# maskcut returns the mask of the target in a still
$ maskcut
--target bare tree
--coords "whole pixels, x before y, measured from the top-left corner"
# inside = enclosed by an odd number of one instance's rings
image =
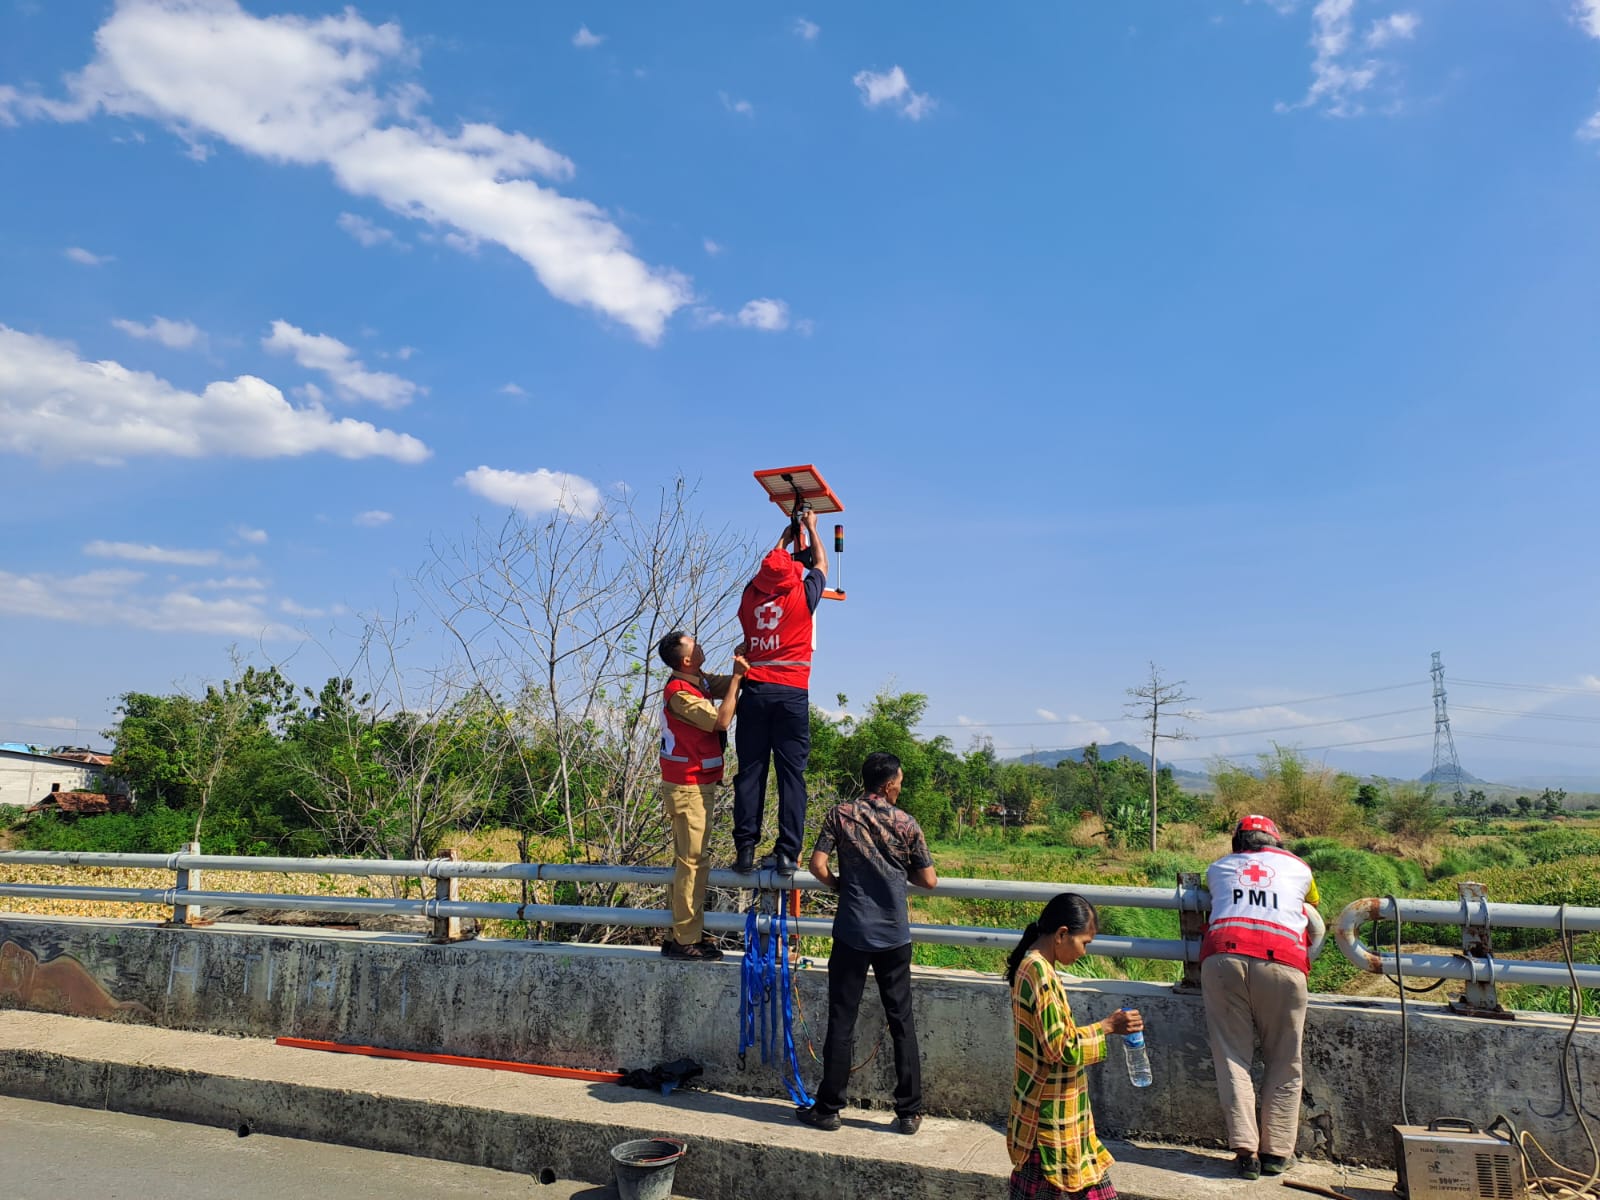
[[[496,531],[484,530],[464,544],[439,547],[420,584],[435,605],[443,628],[459,647],[477,688],[505,702],[507,721],[519,746],[540,751],[518,755],[512,765],[530,805],[554,818],[573,860],[628,864],[650,861],[664,851],[670,832],[658,800],[658,703],[668,670],[655,653],[656,642],[671,629],[684,629],[705,645],[713,670],[730,658],[737,630],[735,601],[755,562],[749,539],[706,527],[692,508],[692,491],[681,478],[663,488],[653,504],[630,495],[589,512],[568,497],[552,511],[533,517],[513,512]],[[591,903],[615,904],[625,889],[611,885],[596,888]]]
[[[1160,740],[1187,740],[1191,735],[1181,729],[1161,730],[1161,719],[1198,720],[1198,714],[1178,707],[1195,699],[1182,691],[1186,681],[1169,682],[1163,679],[1160,669],[1151,660],[1147,681],[1137,687],[1126,689],[1126,694],[1133,698],[1124,706],[1129,715],[1148,725],[1150,740],[1150,821],[1149,848],[1153,853],[1157,848],[1158,810],[1158,776],[1157,749]]]
[[[336,850],[345,854],[418,859],[435,857],[445,836],[480,818],[507,767],[511,739],[495,700],[478,689],[465,669],[455,664],[414,673],[405,669],[412,619],[367,619],[353,664],[324,687],[296,733],[301,784],[294,792],[310,818]]]

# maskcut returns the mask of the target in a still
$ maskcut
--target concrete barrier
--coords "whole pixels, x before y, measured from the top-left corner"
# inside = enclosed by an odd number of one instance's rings
[[[434,946],[403,935],[271,930],[245,926],[174,928],[148,923],[0,915],[0,1005],[186,1030],[256,1037],[295,1036],[393,1048],[611,1070],[688,1056],[704,1064],[703,1086],[732,1093],[782,1095],[778,1072],[752,1055],[742,1069],[737,1056],[738,959],[716,964],[673,962],[648,949],[485,940]],[[1587,1142],[1561,1092],[1560,1061],[1567,1020],[1527,1013],[1510,1022],[1456,1017],[1433,1003],[1410,1005],[1408,1107],[1413,1120],[1452,1115],[1484,1123],[1503,1112],[1572,1164],[1588,1164]],[[1223,1131],[1200,999],[1163,985],[1088,980],[1070,990],[1077,1019],[1098,1020],[1118,1006],[1136,1006],[1146,1014],[1156,1086],[1137,1090],[1128,1084],[1118,1051],[1090,1076],[1096,1123],[1108,1135],[1216,1145]],[[1395,1002],[1316,996],[1307,1019],[1302,1151],[1353,1162],[1392,1163],[1389,1127],[1400,1120],[1401,1022]],[[913,984],[927,1101],[933,1113],[999,1121],[1007,1110],[1013,1057],[1008,992],[999,979],[974,973],[918,969]],[[870,989],[858,1024],[853,1100],[887,1106],[893,1089],[892,1059],[881,1008]],[[800,1056],[809,1086],[820,1073],[805,1044],[820,1053],[826,1014],[825,963],[798,972]],[[1574,1039],[1585,1078],[1597,1078],[1600,1046],[1590,1026]]]

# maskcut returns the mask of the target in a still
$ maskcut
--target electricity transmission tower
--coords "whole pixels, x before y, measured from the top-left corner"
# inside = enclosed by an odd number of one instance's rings
[[[1459,807],[1466,799],[1462,783],[1462,776],[1447,710],[1444,670],[1440,652],[1436,651],[1432,653],[1431,675],[1432,679],[1435,727],[1433,761],[1427,790],[1430,797],[1441,783],[1448,783],[1453,801]]]

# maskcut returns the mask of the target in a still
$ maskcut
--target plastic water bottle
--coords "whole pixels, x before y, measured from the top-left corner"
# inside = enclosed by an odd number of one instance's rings
[[[1130,1082],[1136,1088],[1149,1087],[1154,1083],[1150,1059],[1142,1031],[1137,1031],[1123,1036],[1126,1063]]]

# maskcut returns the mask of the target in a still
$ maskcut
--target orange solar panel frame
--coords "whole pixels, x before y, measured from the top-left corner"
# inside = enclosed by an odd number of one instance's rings
[[[800,498],[806,505],[819,514],[841,512],[845,507],[812,464],[755,471],[754,476],[767,492],[769,498],[787,514],[793,514],[797,489]]]
[[[817,514],[840,513],[845,506],[812,464],[755,471],[754,476],[763,487],[769,499],[791,518],[798,501]],[[847,597],[843,587],[823,589],[822,598],[841,601]],[[843,555],[843,525],[835,525],[835,554]]]

